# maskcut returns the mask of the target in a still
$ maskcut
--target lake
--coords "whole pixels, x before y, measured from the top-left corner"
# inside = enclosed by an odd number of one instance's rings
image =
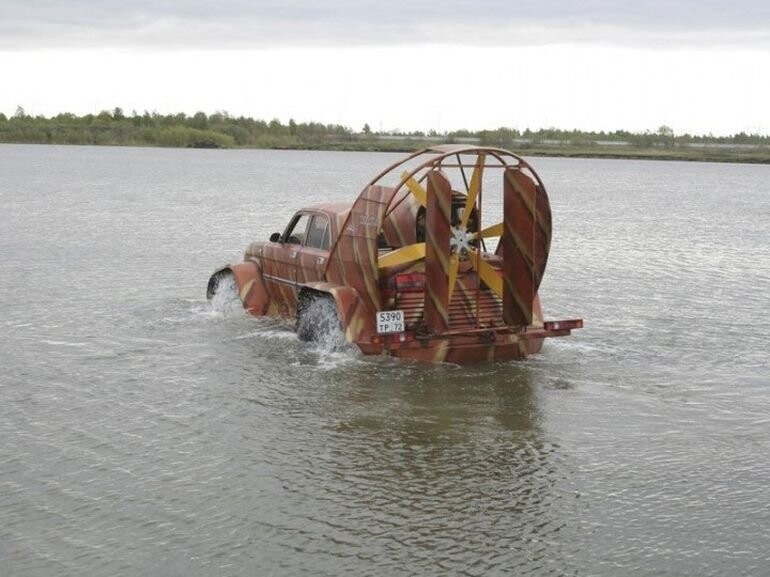
[[[585,329],[546,342],[542,353],[525,361],[468,366],[427,365],[330,350],[298,341],[289,322],[249,317],[236,307],[214,307],[204,299],[208,277],[219,265],[240,259],[247,244],[282,229],[295,210],[312,202],[353,199],[366,182],[399,155],[372,153],[235,150],[231,151],[1,145],[0,150],[0,363],[0,574],[6,577],[150,575],[179,576],[413,575],[766,576],[770,559],[770,332],[770,166],[587,159],[529,158],[547,186],[554,215],[554,238],[541,293],[547,318],[585,318]]]

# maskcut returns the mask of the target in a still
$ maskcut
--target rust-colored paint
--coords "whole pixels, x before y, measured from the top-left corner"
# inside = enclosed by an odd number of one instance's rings
[[[550,207],[544,189],[539,188],[533,180],[517,167],[504,170],[504,227],[501,239],[501,253],[503,260],[503,306],[505,323],[512,325],[529,325],[532,321],[532,304],[540,284],[547,261],[551,236],[551,220]]]
[[[448,330],[450,326],[449,309],[449,286],[451,215],[452,194],[450,181],[438,169],[428,172],[426,224],[425,267],[425,296],[424,317],[427,328],[433,333],[440,334]]]
[[[355,344],[366,354],[384,354],[432,362],[470,363],[483,361],[520,359],[540,351],[545,338],[563,336],[582,326],[582,320],[544,321],[537,292],[548,260],[551,240],[551,211],[545,187],[531,166],[519,156],[498,148],[444,145],[419,151],[393,164],[367,184],[352,204],[328,203],[300,209],[276,242],[252,242],[242,261],[219,270],[214,276],[231,271],[245,309],[255,315],[296,316],[301,299],[327,297],[335,303],[347,340]],[[329,244],[321,246],[290,229],[300,215],[328,219]],[[405,329],[398,334],[379,334],[376,319],[377,311],[403,310]],[[487,206],[502,206],[502,221],[490,221]],[[497,238],[497,251],[486,249]]]

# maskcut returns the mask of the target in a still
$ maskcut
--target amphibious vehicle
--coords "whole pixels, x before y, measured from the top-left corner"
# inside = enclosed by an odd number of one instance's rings
[[[519,359],[540,351],[545,337],[564,336],[583,325],[581,319],[543,321],[538,292],[549,253],[552,221],[548,195],[539,177],[525,160],[510,151],[490,147],[447,145],[423,149],[396,162],[371,180],[351,204],[329,203],[299,209],[282,232],[273,233],[268,241],[250,243],[241,262],[220,267],[209,279],[207,294],[212,299],[225,277],[232,277],[244,308],[251,314],[294,318],[300,339],[310,340],[327,330],[341,329],[347,341],[356,345],[365,355],[382,354],[436,362],[467,363],[481,361]]]

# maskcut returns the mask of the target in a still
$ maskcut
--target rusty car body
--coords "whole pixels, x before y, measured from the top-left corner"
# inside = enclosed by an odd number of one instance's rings
[[[582,319],[544,321],[538,294],[550,250],[552,221],[548,195],[539,177],[525,160],[510,151],[492,147],[441,145],[418,151],[394,163],[370,181],[351,204],[328,203],[303,208],[292,217],[283,233],[274,233],[269,241],[250,243],[242,261],[221,267],[210,277],[207,294],[212,299],[225,276],[232,276],[244,308],[251,314],[294,318],[300,338],[313,339],[322,323],[310,313],[320,303],[332,312],[332,324],[341,328],[347,341],[354,344],[365,354],[382,354],[435,362],[467,363],[480,361],[520,359],[540,351],[545,338],[568,335],[572,329],[582,327]]]

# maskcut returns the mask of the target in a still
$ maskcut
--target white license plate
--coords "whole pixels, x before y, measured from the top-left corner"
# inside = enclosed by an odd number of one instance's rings
[[[394,310],[390,311],[378,311],[376,320],[377,324],[377,332],[380,334],[397,333],[404,332],[404,312],[401,310]]]

